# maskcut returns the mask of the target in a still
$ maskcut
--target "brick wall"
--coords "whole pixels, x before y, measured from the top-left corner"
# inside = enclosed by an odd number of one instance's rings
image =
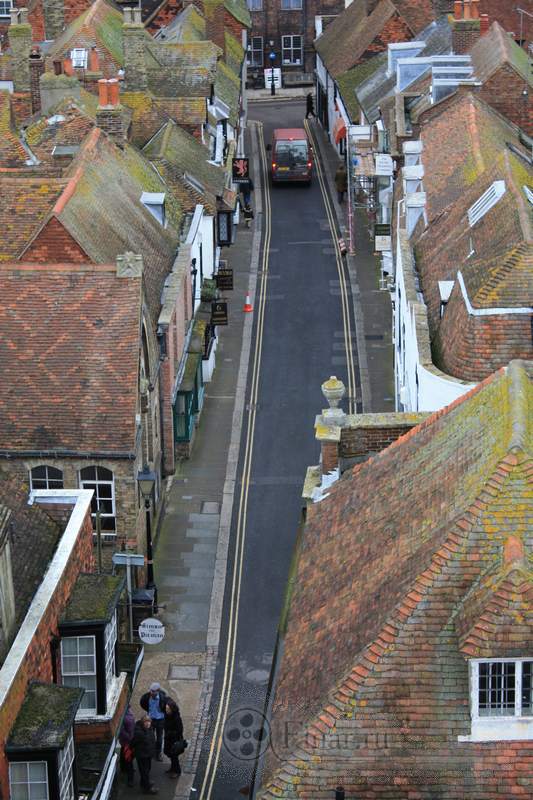
[[[413,38],[413,34],[404,19],[396,12],[388,21],[356,63],[361,63],[381,52],[386,51],[388,43],[397,43],[409,41]]]
[[[528,136],[533,136],[533,104],[530,91],[529,95],[524,95],[524,80],[508,65],[502,65],[480,89],[479,94],[482,99],[509,120],[521,128]]]
[[[434,362],[441,369],[451,375],[467,381],[479,381],[513,359],[533,359],[533,351],[530,316],[526,314],[516,315],[473,316],[468,314],[458,285],[456,284],[446,308],[435,339],[434,348]]]
[[[405,415],[393,413],[395,414],[377,414],[363,415],[360,419],[361,424],[354,427],[342,428],[339,449],[340,458],[359,458],[364,459],[384,449],[401,436],[405,434],[425,418],[425,414],[413,414]]]
[[[47,606],[43,613],[35,635],[24,655],[15,679],[0,710],[0,797],[9,798],[8,763],[4,755],[4,746],[12,726],[22,705],[29,682],[33,680],[52,682],[52,669],[50,645],[51,637],[58,635],[58,622],[69,598],[74,584],[80,572],[90,572],[93,568],[92,527],[88,514],[84,521],[77,541],[65,570],[54,590]]]
[[[44,263],[57,261],[62,262],[80,263],[91,262],[87,255],[56,218],[52,217],[38,235],[24,255],[25,261],[31,262]]]
[[[453,53],[457,55],[467,53],[471,50],[472,47],[480,36],[480,19],[461,19],[459,20],[454,20],[452,24],[452,45]]]

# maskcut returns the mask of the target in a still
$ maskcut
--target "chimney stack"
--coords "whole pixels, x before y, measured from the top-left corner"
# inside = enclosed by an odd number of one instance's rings
[[[452,45],[453,53],[457,55],[468,53],[480,35],[481,25],[479,14],[478,0],[455,0],[454,5],[454,13],[452,21]]]
[[[40,77],[44,73],[45,67],[41,51],[39,45],[34,45],[31,49],[29,61],[30,77],[31,109],[33,114],[41,112]]]
[[[145,91],[148,87],[147,71],[145,57],[145,48],[146,34],[141,18],[141,10],[136,8],[124,8],[123,21],[124,71],[125,69],[124,84],[126,91]]]
[[[488,14],[480,14],[480,35],[482,36],[488,33],[490,25],[490,20]]]
[[[65,28],[64,5],[64,0],[43,0],[44,21],[45,29],[45,36],[46,40],[55,40]]]
[[[96,122],[97,126],[110,136],[119,147],[123,146],[126,139],[126,127],[124,115],[124,110],[120,104],[119,89],[119,83],[117,79],[113,78],[108,80],[102,79],[98,81],[99,102],[96,114]]]
[[[9,38],[12,55],[14,93],[30,93],[30,65],[29,61],[32,42],[32,30],[27,19],[27,8],[20,9],[11,11],[11,23],[9,29]]]

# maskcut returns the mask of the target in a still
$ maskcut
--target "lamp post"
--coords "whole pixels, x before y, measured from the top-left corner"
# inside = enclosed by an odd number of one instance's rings
[[[196,277],[198,271],[196,267],[196,258],[192,258],[191,263],[192,290],[192,314],[194,315],[195,308],[196,290]]]
[[[276,55],[272,48],[273,48],[274,43],[271,39],[269,43],[271,48],[271,52],[269,53],[269,57],[271,65],[271,95],[274,96],[275,94],[275,82],[274,63]]]
[[[146,589],[154,589],[155,610],[157,611],[157,588],[154,580],[153,553],[150,510],[152,493],[156,480],[156,476],[154,472],[149,470],[148,466],[144,464],[143,471],[139,473],[137,479],[142,496],[144,500],[146,519],[146,537],[147,559],[147,576]]]

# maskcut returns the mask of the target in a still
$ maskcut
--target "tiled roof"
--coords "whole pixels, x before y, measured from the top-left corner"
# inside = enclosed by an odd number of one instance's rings
[[[13,169],[25,166],[29,156],[18,136],[13,131],[11,124],[11,115],[9,95],[8,91],[0,91],[0,169]]]
[[[41,582],[61,535],[60,527],[42,508],[36,505],[28,506],[29,486],[25,484],[17,477],[8,474],[0,468],[0,508],[8,509],[10,515],[7,523],[10,534],[13,583],[15,598],[16,621],[18,625],[22,622],[35,593]],[[2,440],[0,447],[6,446]]]
[[[225,48],[226,52],[225,59],[227,66],[239,77],[245,54],[244,49],[240,43],[227,29],[225,32]]]
[[[514,793],[509,789],[533,762],[532,742],[516,742],[521,752],[501,766],[496,757],[502,742],[468,746],[456,738],[470,732],[468,669],[459,642],[461,623],[455,621],[470,590],[475,591],[485,573],[508,573],[505,552],[510,536],[519,540],[527,561],[533,557],[532,450],[533,364],[514,362],[359,466],[331,486],[324,500],[309,506],[290,585],[272,719],[271,749],[259,800],[329,797],[336,785],[344,785],[348,796],[370,798],[431,797],[437,786],[440,797],[478,798],[488,796],[493,784],[499,786],[493,797],[506,798]],[[522,655],[529,655],[527,638],[521,645]],[[512,632],[525,630],[520,622]]]
[[[133,144],[139,147],[143,147],[157,132],[166,122],[170,116],[153,97],[150,92],[129,92],[123,91],[120,96],[121,102],[132,112],[130,139]],[[205,100],[202,100],[204,107],[204,119],[205,117]]]
[[[115,74],[117,68],[122,66],[124,62],[122,35],[123,16],[116,6],[106,0],[96,0],[91,6],[65,28],[62,34],[55,40],[47,55],[51,58],[58,57],[63,57],[73,48],[77,47],[89,49],[95,45],[99,55],[101,68],[105,68],[109,75]]]
[[[362,77],[355,86],[356,99],[370,122],[375,122],[379,116],[378,107],[382,106],[386,98],[391,97],[394,93],[396,82],[396,75],[387,76],[387,58],[378,56],[373,58],[370,62],[377,62],[378,57],[382,59],[368,75],[362,73]],[[431,22],[426,28],[417,35],[417,40],[424,41],[426,45],[420,53],[419,57],[425,57],[450,53],[452,49],[451,34],[451,28],[447,17],[443,16],[436,21]],[[413,86],[408,86],[410,92]],[[364,64],[356,69],[366,66]]]
[[[341,75],[338,76],[336,80],[343,102],[351,116],[352,121],[358,120],[361,107],[357,99],[356,93],[358,88],[378,72],[380,73],[383,66],[386,71],[387,59],[387,53],[381,53],[359,64]],[[390,78],[391,81],[394,85],[394,78]]]
[[[237,127],[239,118],[240,80],[233,70],[222,61],[218,62],[215,83],[215,95],[225,103],[229,107],[230,111],[229,120],[234,127]]]
[[[424,185],[427,201],[428,229],[417,238],[416,253],[425,297],[434,325],[438,315],[437,280],[452,280],[461,269],[470,300],[476,308],[528,306],[533,295],[533,272],[531,268],[533,229],[531,206],[522,187],[533,185],[533,169],[526,164],[527,153],[523,159],[506,147],[509,141],[519,148],[519,143],[513,128],[488,106],[470,93],[456,98],[439,114],[422,125],[421,134],[423,145]],[[506,192],[473,228],[468,224],[467,211],[496,180],[505,180]]]
[[[158,170],[165,169],[165,163],[176,169],[179,176],[190,175],[203,187],[210,206],[214,212],[215,200],[217,196],[222,196],[225,184],[225,172],[221,167],[208,163],[209,154],[206,147],[175,123],[169,122],[150,142],[144,149],[146,156],[158,162]],[[171,182],[176,173],[169,173],[168,178]]]
[[[518,38],[520,33],[520,16],[517,12],[517,8],[524,8],[518,0],[514,0],[511,2],[501,2],[501,0],[480,0],[479,9],[479,14],[487,14],[490,20],[496,20],[506,31],[514,33],[515,38]],[[526,41],[531,41],[532,23],[531,19],[524,15],[523,23],[523,31]],[[530,8],[530,4],[528,4],[526,10]]]
[[[42,117],[27,127],[25,133],[25,137],[28,144],[41,163],[45,161],[53,161],[52,152],[55,146],[79,146],[95,125],[95,120],[89,116],[80,108],[80,104],[70,100],[66,100],[61,103],[46,117]],[[54,121],[50,125],[50,120]]]
[[[0,261],[16,260],[31,238],[41,226],[65,186],[65,182],[57,179],[41,177],[23,179],[19,176],[0,172],[0,195],[2,199],[0,206],[0,228],[2,232],[0,243]]]
[[[484,82],[488,80],[496,70],[504,64],[509,64],[533,87],[533,80],[527,54],[505,31],[498,22],[494,22],[488,33],[477,40],[470,52],[475,76],[479,81]]]
[[[195,5],[191,3],[184,8],[164,29],[164,40],[168,42],[178,42],[182,43],[191,42],[205,41],[205,19],[199,12]]]
[[[433,5],[436,5],[429,0],[394,0],[394,4],[400,14],[405,20],[411,29],[416,34],[430,24],[434,19],[435,14]]]
[[[0,264],[0,292],[3,299],[0,310],[0,327],[4,350],[2,365],[5,384],[0,400],[0,440],[2,449],[16,451],[35,451],[64,450],[72,452],[133,453],[135,448],[137,391],[139,360],[139,330],[141,314],[141,278],[117,278],[114,266]]]
[[[252,22],[250,13],[247,4],[244,0],[225,0],[224,5],[225,8],[237,21],[242,23],[245,27],[250,28],[252,27]]]

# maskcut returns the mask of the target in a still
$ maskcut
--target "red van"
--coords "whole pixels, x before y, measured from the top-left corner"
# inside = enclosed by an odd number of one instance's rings
[[[271,175],[273,183],[282,182],[301,182],[308,185],[311,183],[313,162],[313,151],[306,132],[303,128],[280,128],[273,131],[272,145],[267,148],[271,151]]]

